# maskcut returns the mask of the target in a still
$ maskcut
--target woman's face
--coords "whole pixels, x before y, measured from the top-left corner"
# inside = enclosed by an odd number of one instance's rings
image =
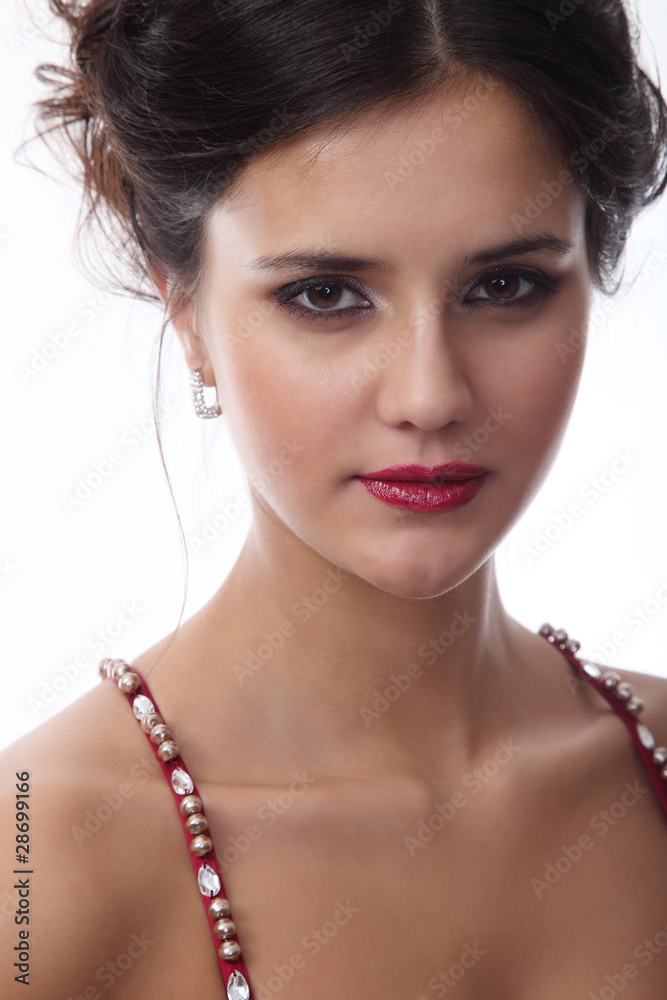
[[[200,337],[180,328],[189,368],[203,364],[206,384],[216,382],[226,421],[250,480],[257,537],[267,540],[287,527],[295,559],[312,549],[337,566],[393,594],[420,599],[442,594],[464,580],[486,560],[537,490],[558,448],[579,382],[584,351],[569,349],[573,331],[585,333],[591,286],[585,242],[583,199],[564,173],[565,165],[541,142],[525,111],[499,84],[479,78],[465,89],[438,95],[382,121],[369,113],[347,132],[333,137],[323,129],[276,146],[246,167],[234,192],[210,216],[205,247],[205,272],[192,322]],[[466,462],[490,471],[478,492],[462,505],[441,509],[443,495],[460,497],[467,487],[392,486],[390,474],[371,493],[359,478],[393,466],[420,465],[430,469],[452,462]],[[424,498],[438,509],[418,509]]]

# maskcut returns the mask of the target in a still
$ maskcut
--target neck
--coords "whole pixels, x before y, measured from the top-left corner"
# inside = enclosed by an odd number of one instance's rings
[[[445,759],[458,768],[488,752],[497,740],[510,738],[520,719],[516,695],[525,675],[528,632],[506,614],[500,600],[492,557],[457,587],[439,597],[412,600],[392,595],[336,567],[286,531],[278,544],[264,545],[252,530],[235,566],[214,598],[196,615],[205,641],[199,672],[214,668],[222,660],[227,665],[226,684],[234,693],[235,715],[273,761],[284,752],[290,764],[347,774],[370,768],[428,772],[432,761]],[[537,650],[542,640],[535,636],[532,649]]]

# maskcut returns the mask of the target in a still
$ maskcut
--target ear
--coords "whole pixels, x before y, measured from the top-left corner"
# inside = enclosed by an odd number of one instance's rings
[[[189,370],[202,369],[201,373],[205,385],[210,386],[215,385],[215,379],[206,348],[201,337],[196,329],[195,314],[195,305],[191,298],[182,296],[176,301],[169,302],[173,288],[164,273],[156,269],[151,269],[151,274],[157,290],[165,305],[169,310],[169,319],[176,332],[183,349],[186,364]]]

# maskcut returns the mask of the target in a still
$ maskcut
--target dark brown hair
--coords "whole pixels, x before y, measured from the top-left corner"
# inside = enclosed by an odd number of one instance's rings
[[[175,297],[195,295],[201,274],[204,226],[213,205],[232,188],[242,166],[275,144],[319,126],[343,130],[368,109],[390,112],[479,70],[511,87],[568,162],[586,200],[587,248],[597,287],[611,289],[633,218],[663,192],[667,183],[667,109],[659,89],[637,63],[635,38],[622,0],[381,0],[50,0],[51,7],[69,26],[71,42],[68,65],[41,65],[36,74],[51,89],[37,105],[37,135],[67,138],[76,155],[83,187],[82,222],[97,224],[110,241],[109,266],[119,265],[113,285],[158,302],[152,275],[168,279]],[[160,338],[155,400],[158,404],[165,320]]]
[[[667,183],[667,115],[661,92],[637,63],[633,35],[622,0],[580,0],[567,4],[537,0],[386,0],[298,0],[49,0],[54,11],[66,20],[72,34],[69,66],[40,65],[36,73],[52,92],[37,104],[39,133],[63,133],[73,146],[81,166],[88,222],[98,222],[111,240],[115,258],[131,266],[134,294],[155,299],[151,268],[191,294],[200,276],[203,227],[212,205],[233,185],[235,175],[250,158],[277,143],[323,124],[345,129],[364,109],[381,106],[389,111],[444,84],[463,69],[484,69],[514,88],[566,155],[587,200],[587,238],[593,275],[600,288],[611,284],[634,216],[661,194]]]

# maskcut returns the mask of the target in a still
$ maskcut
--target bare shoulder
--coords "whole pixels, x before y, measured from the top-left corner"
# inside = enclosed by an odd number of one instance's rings
[[[7,999],[24,995],[16,978],[27,964],[32,997],[38,1000],[60,996],[87,996],[85,990],[96,981],[101,955],[119,954],[127,926],[141,925],[132,917],[138,895],[132,888],[136,870],[134,846],[144,833],[138,799],[165,792],[163,778],[125,700],[113,684],[103,683],[0,753],[0,841],[4,845],[0,879],[0,945],[3,955],[0,994]],[[15,967],[4,959],[10,954],[29,959]],[[143,785],[142,796],[136,794],[139,785]]]

